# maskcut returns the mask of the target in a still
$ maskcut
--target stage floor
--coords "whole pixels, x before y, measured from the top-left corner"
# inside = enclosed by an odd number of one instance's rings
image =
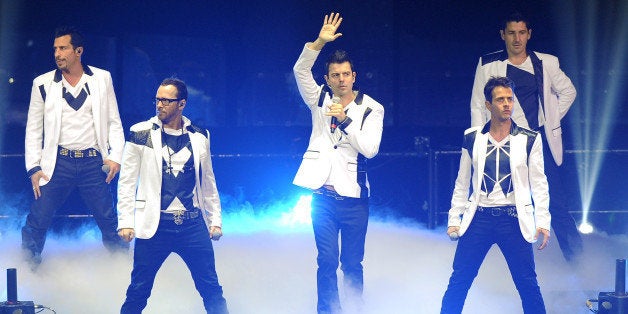
[[[281,226],[260,222],[252,232],[231,224],[241,220],[225,219],[225,237],[214,243],[218,273],[231,314],[299,314],[316,313],[316,253],[312,232],[307,224]],[[19,231],[15,230],[0,230],[1,301],[6,300],[5,268],[18,268],[18,299],[46,306],[60,314],[99,313],[118,313],[130,278],[132,259],[130,254],[110,255],[100,244],[98,231],[83,229],[72,236],[49,236],[41,267],[33,273],[21,259]],[[386,222],[372,220],[368,231],[364,264],[365,284],[363,313],[419,314],[439,313],[441,298],[449,278],[455,246],[441,230],[426,230],[417,225]],[[595,299],[600,291],[613,291],[615,286],[615,259],[628,257],[628,236],[593,234],[585,236],[585,257],[578,267],[568,265],[562,257],[555,238],[551,239],[549,247],[542,251],[535,250],[538,276],[548,313],[563,314],[591,313],[585,306],[586,299]],[[522,313],[519,299],[503,258],[495,245],[489,253],[468,295],[464,313]],[[185,266],[178,256],[171,254],[159,272],[145,313],[203,313],[202,303]],[[345,307],[347,314],[356,312],[350,307]]]

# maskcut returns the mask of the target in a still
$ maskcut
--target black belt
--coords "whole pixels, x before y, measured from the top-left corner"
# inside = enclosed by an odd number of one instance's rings
[[[509,206],[487,207],[478,206],[477,208],[477,212],[481,212],[483,213],[490,214],[493,216],[498,216],[505,215],[516,218],[518,217],[516,209],[516,206],[511,205]]]
[[[97,157],[101,154],[97,150],[93,148],[89,148],[84,150],[71,150],[66,148],[60,147],[58,149],[58,155],[61,156],[72,158],[84,158]]]
[[[194,211],[189,211],[167,212],[161,212],[160,217],[160,219],[165,220],[173,221],[178,225],[182,224],[184,219],[185,220],[190,220],[195,219],[201,216],[199,209]]]

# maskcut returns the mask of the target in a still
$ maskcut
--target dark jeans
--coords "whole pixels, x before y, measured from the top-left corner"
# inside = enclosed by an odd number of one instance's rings
[[[468,291],[486,255],[493,244],[497,244],[506,260],[512,277],[521,299],[524,313],[531,314],[546,314],[543,300],[536,277],[532,244],[527,242],[522,236],[517,218],[504,215],[494,217],[490,211],[476,212],[467,232],[459,239],[453,263],[453,272],[442,301],[441,314],[461,313]]]
[[[549,186],[550,204],[549,209],[551,216],[551,225],[555,234],[564,257],[568,262],[575,261],[583,253],[583,241],[581,235],[578,230],[574,219],[569,212],[569,205],[574,203],[574,199],[580,199],[577,189],[572,188],[579,185],[572,183],[578,180],[575,166],[569,158],[564,158],[564,162],[560,167],[556,165],[546,141],[545,133],[542,132],[543,136],[544,160],[545,172]]]
[[[209,232],[203,219],[201,215],[195,219],[183,220],[182,225],[177,225],[171,220],[161,220],[155,235],[149,239],[135,239],[133,270],[131,274],[131,282],[126,293],[126,299],[121,309],[121,314],[140,314],[145,307],[153,286],[156,274],[163,263],[171,253],[176,253],[181,257],[189,269],[196,288],[202,297],[204,306],[207,312],[213,314],[224,314],[228,313],[227,307],[215,268],[215,263],[213,247],[209,236]]]
[[[47,231],[52,223],[55,212],[60,208],[74,189],[78,189],[81,197],[91,211],[102,234],[102,240],[106,248],[112,251],[128,248],[128,244],[124,243],[117,235],[117,215],[113,205],[113,200],[109,185],[105,182],[106,174],[101,170],[102,158],[99,153],[97,157],[81,158],[73,158],[65,156],[57,156],[56,166],[50,182],[40,187],[41,197],[33,202],[22,231],[22,247],[30,253],[33,258],[38,259],[44,247]]]
[[[368,198],[355,198],[341,197],[336,198],[314,193],[312,199],[312,220],[315,239],[318,252],[317,261],[318,266],[317,277],[318,302],[317,307],[318,313],[337,313],[341,311],[338,290],[337,276],[336,272],[340,261],[342,264],[341,269],[344,275],[344,286],[348,297],[361,298],[363,287],[363,269],[361,263],[364,257],[365,237],[367,232],[369,211]],[[341,236],[341,246],[339,249],[339,232]]]

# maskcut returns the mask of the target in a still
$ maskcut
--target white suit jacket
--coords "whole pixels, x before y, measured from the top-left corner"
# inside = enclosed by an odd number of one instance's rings
[[[516,207],[520,227],[523,237],[530,243],[535,241],[536,228],[550,229],[549,197],[547,180],[544,171],[542,141],[540,134],[520,127],[513,122],[510,138],[510,158],[511,178],[515,195]],[[479,201],[482,177],[484,172],[490,122],[483,127],[473,127],[466,130],[458,174],[455,184],[449,212],[448,226],[460,226],[459,235],[463,236],[470,224],[475,214]],[[472,192],[469,197],[469,189],[472,183]]]
[[[66,104],[62,94],[62,75],[60,70],[54,70],[34,78],[32,88],[25,137],[25,164],[29,176],[40,169],[51,178],[55,167],[61,126],[62,107]],[[121,163],[124,140],[124,134],[118,110],[117,102],[110,73],[105,70],[89,66],[83,66],[87,79],[86,83],[89,88],[90,97],[93,101],[92,112],[98,145],[103,158],[111,160],[117,163]],[[44,185],[48,182],[41,178],[40,185]]]
[[[382,136],[384,109],[382,105],[366,95],[359,93],[354,101],[345,107],[347,121],[339,126],[335,132],[342,132],[342,139],[338,144],[334,137],[330,130],[331,117],[324,114],[328,111],[327,107],[331,102],[331,91],[316,84],[311,69],[320,52],[305,47],[293,69],[300,94],[312,113],[312,131],[307,149],[293,182],[296,185],[311,189],[318,189],[327,182],[328,178],[332,177],[336,192],[340,195],[357,198],[364,198],[370,195],[366,164],[366,160],[375,156],[378,152]]]
[[[144,239],[149,239],[155,234],[160,220],[161,206],[162,166],[162,123],[156,116],[149,120],[132,125],[124,150],[123,158],[118,185],[118,229],[127,228],[133,228],[137,238]],[[184,126],[189,135],[193,154],[195,174],[195,188],[193,194],[193,202],[195,207],[200,208],[209,232],[211,226],[221,227],[221,206],[211,160],[209,132],[191,125],[190,120],[183,116]]]
[[[548,146],[557,165],[561,165],[563,160],[563,150],[561,120],[566,114],[576,97],[577,92],[571,81],[560,68],[558,58],[552,55],[536,52],[528,52],[533,65],[537,87],[540,92],[539,101],[543,109],[545,122],[544,127]],[[502,50],[480,57],[476,70],[471,100],[471,126],[481,126],[490,120],[490,114],[485,107],[485,98],[483,92],[486,82],[493,76],[506,76],[508,54]],[[525,115],[516,97],[516,85],[515,87],[515,100],[512,118],[519,126],[529,128]]]

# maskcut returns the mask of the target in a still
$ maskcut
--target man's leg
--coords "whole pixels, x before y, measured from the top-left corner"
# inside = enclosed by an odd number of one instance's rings
[[[41,196],[31,204],[31,208],[26,220],[25,224],[22,229],[22,247],[26,252],[33,263],[38,264],[42,261],[40,256],[44,246],[46,238],[46,234],[52,222],[54,214],[61,206],[75,187],[71,161],[64,158],[57,158],[56,167],[51,179],[47,184],[40,186]]]
[[[228,312],[226,301],[223,295],[223,290],[219,282],[215,267],[215,260],[212,242],[209,236],[209,232],[202,217],[191,220],[185,220],[183,223],[175,252],[180,255],[190,271],[197,290],[203,298],[204,306],[208,314],[227,314]]]
[[[477,275],[480,267],[494,240],[493,230],[495,222],[495,218],[489,213],[484,213],[476,212],[474,217],[468,229],[458,242],[453,263],[453,272],[450,278],[447,289],[443,297],[441,309],[441,314],[458,314],[462,311],[467,294],[474,279]]]
[[[510,223],[499,224],[501,231],[499,236],[497,242],[506,260],[514,282],[522,301],[522,306],[525,314],[544,314],[545,310],[544,303],[537,280],[532,244],[526,241],[523,237],[520,230],[518,220],[509,216]]]
[[[117,234],[117,215],[113,205],[113,197],[109,185],[105,182],[106,174],[101,170],[102,160],[100,157],[86,158],[78,159],[80,176],[78,186],[80,194],[85,203],[91,210],[98,226],[101,231],[103,244],[109,251],[114,252],[120,250],[128,250],[129,245],[121,239]]]
[[[360,302],[363,291],[363,269],[362,262],[364,257],[365,239],[368,226],[369,210],[368,199],[353,199],[349,198],[339,202],[338,206],[341,235],[341,252],[340,256],[341,268],[344,274],[344,285],[346,294],[349,299],[355,299]]]
[[[171,235],[162,232],[158,229],[157,233],[150,239],[135,239],[134,256],[133,269],[131,275],[131,282],[126,293],[126,299],[121,308],[121,314],[140,314],[147,304],[147,300],[150,296],[151,292],[157,272],[170,253],[170,244],[167,238]]]
[[[549,209],[551,216],[551,224],[564,257],[569,262],[576,261],[581,255],[583,251],[583,241],[580,233],[577,228],[576,223],[573,217],[569,212],[570,206],[577,206],[579,197],[577,189],[578,185],[572,183],[577,181],[577,176],[570,177],[568,172],[572,170],[575,174],[575,167],[572,160],[565,158],[563,163],[560,167],[556,165],[548,146],[544,142],[544,166],[549,186],[550,204]],[[572,208],[576,210],[580,208]]]
[[[339,299],[337,279],[337,270],[339,262],[339,254],[338,237],[339,229],[335,213],[334,203],[335,199],[325,196],[317,194],[313,194],[311,205],[312,209],[311,215],[316,245],[318,251],[317,262],[318,266],[317,275],[317,282],[318,300],[317,309],[319,313],[335,313],[340,312],[341,308]]]

